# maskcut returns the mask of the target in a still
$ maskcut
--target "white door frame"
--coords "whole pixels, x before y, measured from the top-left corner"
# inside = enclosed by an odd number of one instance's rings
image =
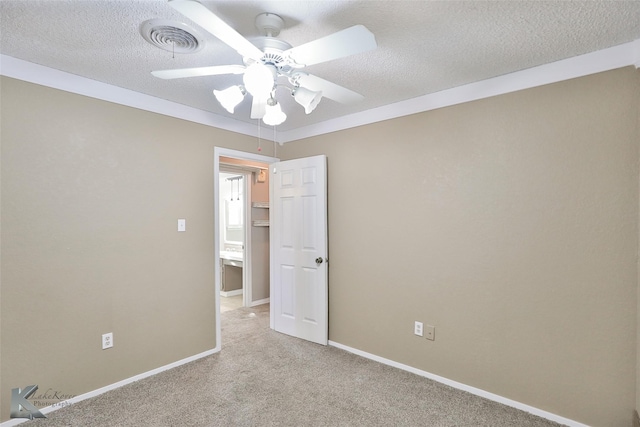
[[[214,351],[221,351],[220,297],[220,291],[221,287],[220,278],[221,273],[220,268],[220,246],[219,189],[220,157],[229,157],[244,160],[255,161],[269,164],[280,161],[277,158],[219,147],[214,147],[214,219],[214,265],[215,299],[216,345]],[[247,277],[248,279],[247,283],[250,287],[250,276],[245,276],[245,272],[249,273],[250,268],[251,256],[250,221],[245,223],[245,258],[243,261],[243,283]],[[250,218],[250,209],[245,209],[245,218]],[[246,205],[250,207],[250,201],[247,196]]]

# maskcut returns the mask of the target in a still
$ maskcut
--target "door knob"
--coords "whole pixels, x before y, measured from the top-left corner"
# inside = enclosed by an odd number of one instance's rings
[[[317,257],[315,261],[317,265],[318,265],[322,264],[323,260],[323,258],[321,257]]]

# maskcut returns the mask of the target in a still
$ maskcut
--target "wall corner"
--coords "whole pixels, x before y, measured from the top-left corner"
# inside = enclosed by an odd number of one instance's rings
[[[637,302],[636,309],[636,315],[637,319],[636,324],[636,399],[633,423],[634,427],[640,427],[640,420],[638,414],[638,410],[640,410],[640,231],[638,229],[639,236],[638,247],[636,248],[637,268],[638,280],[637,278],[636,295]],[[637,110],[636,131],[636,140],[638,144],[637,167],[638,192],[640,193],[640,101],[636,105]],[[636,40],[635,43],[636,60],[635,64],[636,68],[640,67],[640,40]],[[636,77],[636,87],[637,99],[640,99],[640,78]],[[638,208],[638,228],[640,229],[640,202]]]

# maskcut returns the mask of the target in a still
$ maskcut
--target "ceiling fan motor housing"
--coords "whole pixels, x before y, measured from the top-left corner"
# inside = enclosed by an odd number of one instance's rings
[[[260,61],[266,65],[272,65],[281,73],[288,73],[291,69],[282,53],[283,52],[292,48],[290,44],[280,39],[275,38],[280,32],[284,25],[284,21],[278,14],[268,13],[262,13],[256,16],[255,23],[256,27],[264,36],[253,40],[253,44],[261,50],[264,54]],[[245,64],[248,62],[245,59]]]
[[[255,22],[256,28],[264,35],[270,37],[277,37],[284,26],[284,20],[278,15],[271,13],[262,13],[256,16]]]

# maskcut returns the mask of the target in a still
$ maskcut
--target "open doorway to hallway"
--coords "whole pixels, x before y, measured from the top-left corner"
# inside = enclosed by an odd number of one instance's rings
[[[220,286],[221,306],[229,307],[235,304],[226,304],[228,298],[242,297],[239,305],[247,308],[269,302],[269,191],[268,164],[223,156],[220,160],[219,185],[219,228]]]
[[[214,170],[216,174],[215,211],[216,240],[215,245],[216,312],[217,348],[221,345],[222,330],[220,313],[227,313],[242,308],[247,310],[252,307],[263,306],[270,302],[269,239],[269,165],[278,159],[220,148],[216,148]],[[224,334],[232,333],[225,329]]]
[[[249,216],[250,210],[252,172],[238,167],[221,163],[218,182],[219,206],[219,237],[220,257],[219,261],[220,273],[220,304],[221,312],[244,306],[250,306],[252,293],[247,290],[252,287],[252,280],[250,265],[246,262],[251,257],[245,257],[245,252],[251,251],[251,225]]]

